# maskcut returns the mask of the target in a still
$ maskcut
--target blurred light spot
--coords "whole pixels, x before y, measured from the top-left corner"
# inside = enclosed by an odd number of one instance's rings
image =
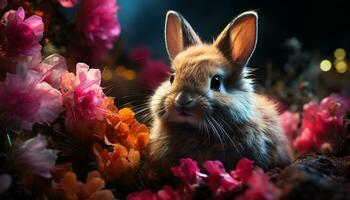
[[[334,56],[336,59],[337,60],[343,60],[346,56],[346,51],[342,48],[337,48],[334,52]]]
[[[328,60],[322,60],[320,64],[320,69],[325,72],[330,70],[332,66],[331,62]]]
[[[107,67],[105,67],[102,73],[102,76],[103,80],[107,81],[111,80],[112,76],[112,74],[111,70]]]
[[[124,66],[117,66],[115,70],[114,71],[115,74],[119,76],[123,76],[123,74],[126,69]]]
[[[123,74],[124,76],[123,77],[127,80],[131,80],[135,79],[136,75],[135,71],[131,70],[126,70]]]
[[[342,61],[338,62],[336,65],[336,69],[338,73],[345,73],[347,71],[348,67],[346,62]]]

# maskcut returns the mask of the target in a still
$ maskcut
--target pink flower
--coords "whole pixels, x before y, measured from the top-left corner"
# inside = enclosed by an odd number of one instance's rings
[[[79,3],[79,0],[57,0],[60,5],[66,8],[71,8],[75,6]]]
[[[280,120],[280,122],[286,136],[292,141],[295,137],[298,131],[298,125],[300,120],[299,113],[293,113],[289,111],[286,111],[282,113],[279,118]]]
[[[89,42],[94,46],[98,46],[102,47],[106,49],[111,49],[115,40],[120,34],[120,25],[117,19],[117,13],[118,9],[116,4],[116,0],[84,0],[81,5],[80,9],[77,15],[77,28],[84,33]]]
[[[83,63],[78,63],[76,66],[76,76],[72,73],[67,73],[62,76],[61,84],[60,86],[67,112],[66,125],[69,130],[73,130],[74,124],[80,124],[78,125],[88,126],[99,120],[103,120],[104,111],[102,107],[103,100],[105,96],[101,87],[100,88],[101,78],[101,74],[100,70],[96,69],[89,69],[89,66]]]
[[[39,64],[37,61],[33,61],[31,69],[32,69],[44,75],[44,77],[43,81],[47,82],[49,84],[53,87],[57,89],[59,88],[61,81],[62,75],[68,72],[65,58],[58,54],[52,54],[40,62],[39,60]],[[37,59],[41,60],[41,56],[40,54],[36,56],[39,58],[34,58],[33,60]]]
[[[214,197],[218,197],[226,192],[231,191],[241,186],[241,181],[234,179],[231,175],[227,173],[223,166],[223,164],[219,161],[206,161],[203,165],[204,167],[209,173],[207,181],[209,187],[213,193]]]
[[[158,200],[157,195],[153,193],[151,193],[153,192],[149,190],[145,190],[140,192],[129,194],[127,198],[129,200]]]
[[[327,146],[330,148],[338,142],[338,140],[341,140],[344,135],[343,119],[346,112],[350,105],[344,99],[337,95],[334,94],[327,97],[322,100],[320,105],[313,101],[305,105],[304,106],[303,116],[302,123],[301,132],[295,140],[293,144],[294,148],[298,151],[302,153],[313,151],[318,151],[322,149],[322,147]]]
[[[0,46],[5,50],[7,55],[23,55],[30,56],[35,54],[41,50],[40,40],[42,39],[44,30],[44,25],[41,17],[34,15],[26,19],[24,10],[21,6],[17,11],[12,10],[5,13],[1,21],[0,30],[2,34],[0,41]]]
[[[34,123],[46,124],[54,121],[58,116],[61,111],[62,101],[61,93],[57,90],[51,87],[48,83],[42,82],[43,76],[35,71],[29,70],[24,74],[10,74],[8,73],[4,82],[0,82],[0,113],[2,113],[3,117],[23,129],[31,130]]]
[[[255,169],[249,179],[247,181],[248,188],[243,195],[240,196],[236,199],[241,200],[274,200],[279,199],[280,192],[278,188],[271,184],[267,175],[265,175],[261,169]]]
[[[56,162],[57,156],[58,151],[47,148],[48,142],[44,136],[39,135],[26,141],[19,145],[19,147],[11,152],[10,157],[11,160],[17,168],[22,170],[23,172],[30,173],[42,176],[48,178],[52,177],[50,171],[54,166]]]

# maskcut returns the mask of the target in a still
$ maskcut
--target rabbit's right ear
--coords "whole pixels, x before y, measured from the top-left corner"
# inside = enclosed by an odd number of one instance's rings
[[[254,11],[249,11],[243,13],[234,19],[231,23],[227,25],[223,32],[219,35],[214,44],[231,62],[237,64],[242,69],[246,65],[255,49],[257,41],[257,31],[258,27],[257,23],[258,19],[257,13]]]
[[[194,31],[188,22],[178,13],[174,11],[168,11],[166,16],[165,27],[165,41],[168,54],[171,60],[173,60],[177,54],[178,54],[184,50],[188,47],[195,44],[201,43],[201,41],[197,34]]]

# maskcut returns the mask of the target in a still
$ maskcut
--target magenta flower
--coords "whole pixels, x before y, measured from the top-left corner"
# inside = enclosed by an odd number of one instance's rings
[[[301,132],[294,141],[293,145],[296,150],[302,153],[313,151],[317,151],[322,150],[322,147],[330,148],[337,143],[338,140],[341,139],[345,132],[343,125],[343,118],[346,112],[350,105],[344,99],[337,95],[334,94],[327,97],[322,100],[320,105],[313,101],[305,105],[304,106],[302,123]]]
[[[253,161],[246,158],[241,158],[238,162],[235,170],[230,172],[231,176],[241,181],[245,182],[249,179],[253,172],[254,168],[254,163]]]
[[[285,111],[279,116],[280,122],[285,134],[290,141],[292,141],[295,137],[298,131],[298,126],[300,119],[299,113],[293,113],[289,111]]]
[[[18,148],[13,150],[10,155],[10,158],[16,167],[26,173],[30,173],[42,176],[42,177],[51,178],[51,174],[50,171],[54,166],[56,162],[57,156],[58,151],[47,148],[48,143],[46,137],[39,135],[26,141],[20,144]]]
[[[158,196],[160,200],[178,200],[183,199],[185,198],[180,198],[180,196],[179,192],[175,190],[170,186],[164,186],[162,190],[160,190],[157,192],[157,196]]]
[[[140,192],[133,193],[129,195],[128,195],[127,199],[130,200],[174,200],[187,199],[183,197],[181,198],[180,194],[171,187],[169,186],[164,186],[163,189],[160,190],[156,193],[151,193],[153,192],[149,190],[145,190]]]
[[[54,121],[58,116],[61,111],[62,101],[61,93],[57,90],[53,88],[46,82],[42,82],[43,76],[35,71],[29,70],[24,74],[12,74],[8,73],[4,82],[0,82],[0,112],[4,118],[19,127],[27,130],[31,130],[34,123],[46,124]]]
[[[346,113],[346,112],[349,107],[349,102],[348,104],[347,100],[336,94],[333,94],[323,99],[320,104],[320,114],[324,119],[326,121],[335,121],[335,123],[342,123],[343,118]]]
[[[230,174],[228,174],[220,161],[206,161],[203,165],[204,167],[209,173],[207,181],[209,187],[213,193],[214,197],[218,197],[224,193],[241,187],[242,182],[238,180],[233,178]]]
[[[180,159],[180,166],[172,167],[171,170],[174,176],[175,176],[181,179],[182,182],[186,189],[191,190],[193,185],[199,185],[203,180],[203,174],[200,173],[200,170],[197,165],[197,162],[193,160],[190,158]]]
[[[148,190],[144,190],[144,191],[133,193],[128,195],[127,199],[130,200],[158,200],[157,195],[153,193],[151,192],[153,191]]]
[[[244,194],[241,195],[236,199],[241,200],[275,200],[279,199],[280,194],[280,190],[270,183],[269,178],[261,169],[257,169],[252,172],[251,177],[247,180],[246,184],[248,185],[248,189],[246,190]]]
[[[117,13],[118,9],[116,4],[116,0],[83,0],[79,11],[77,15],[77,29],[83,32],[88,40],[93,46],[102,47],[106,49],[111,49],[115,40],[120,34],[120,25],[117,19]]]
[[[143,199],[148,200],[174,200],[198,198],[195,194],[198,184],[202,186],[208,186],[212,193],[212,199],[225,199],[232,198],[239,193],[245,192],[238,197],[239,200],[247,199],[248,200],[272,200],[277,199],[280,195],[280,190],[271,183],[268,176],[259,168],[255,169],[254,170],[253,161],[246,158],[239,159],[235,170],[231,171],[231,174],[227,173],[220,161],[206,161],[203,165],[209,174],[201,174],[196,162],[189,158],[180,160],[180,166],[174,167],[172,169],[174,175],[182,180],[182,183],[179,188],[175,190],[169,186],[164,186],[163,189],[155,193],[149,190],[145,190],[141,192],[130,194],[127,199],[130,200],[139,200]],[[189,185],[191,191],[188,191],[189,188],[183,187],[183,185]]]
[[[148,88],[153,89],[157,88],[169,75],[170,71],[169,72],[169,68],[163,61],[159,60],[156,60],[151,57],[151,50],[146,46],[141,46],[137,48],[136,48],[131,52],[129,56],[132,60],[136,62],[141,66],[140,68],[139,75],[142,82],[145,83]]]
[[[100,88],[101,78],[101,74],[100,70],[96,69],[89,69],[89,66],[83,63],[78,63],[76,66],[76,76],[72,73],[67,73],[62,76],[61,84],[60,86],[67,112],[66,125],[69,130],[73,130],[74,124],[80,124],[78,125],[88,126],[95,122],[103,119],[104,111],[102,107],[103,100],[105,96],[101,87]]]
[[[142,64],[146,61],[150,59],[151,59],[152,52],[151,52],[150,48],[146,45],[142,45],[134,49],[130,52],[129,57],[130,59],[141,64]]]
[[[66,8],[71,8],[75,6],[79,3],[79,0],[57,0],[60,5]]]
[[[12,10],[5,13],[2,18],[0,28],[3,35],[0,41],[0,46],[6,51],[6,55],[21,55],[30,56],[35,54],[41,50],[40,40],[42,39],[44,30],[44,25],[41,17],[34,15],[26,19],[24,10],[21,6],[17,11]]]
[[[192,199],[192,197],[195,191],[196,187],[197,187],[204,182],[204,178],[208,177],[206,175],[201,173],[196,161],[195,161],[190,158],[185,158],[180,160],[180,165],[175,167],[170,168],[173,174],[173,175],[182,180],[179,189],[179,195],[180,193],[183,198],[181,199]],[[168,193],[171,191],[167,190],[167,194],[170,195]],[[172,196],[177,194],[174,193]]]
[[[140,77],[143,82],[150,88],[153,89],[157,88],[160,84],[162,82],[169,76],[169,68],[163,61],[157,60],[151,60],[152,59],[145,61],[145,62],[140,72]]]

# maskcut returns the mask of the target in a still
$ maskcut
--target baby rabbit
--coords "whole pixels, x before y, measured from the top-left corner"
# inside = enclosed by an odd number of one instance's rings
[[[172,166],[178,165],[179,159],[189,157],[194,159],[201,163],[207,160],[221,160],[227,169],[232,169],[240,158],[245,157],[254,160],[257,165],[265,169],[276,166],[283,166],[289,163],[291,158],[286,143],[286,139],[279,124],[278,117],[274,104],[264,97],[255,93],[251,79],[248,78],[249,70],[246,66],[255,48],[257,40],[257,13],[253,11],[244,12],[233,20],[223,31],[212,44],[202,43],[187,21],[178,13],[169,10],[166,17],[165,30],[165,41],[174,74],[159,87],[151,98],[150,105],[153,121],[147,155],[148,163],[161,175],[168,175]]]

